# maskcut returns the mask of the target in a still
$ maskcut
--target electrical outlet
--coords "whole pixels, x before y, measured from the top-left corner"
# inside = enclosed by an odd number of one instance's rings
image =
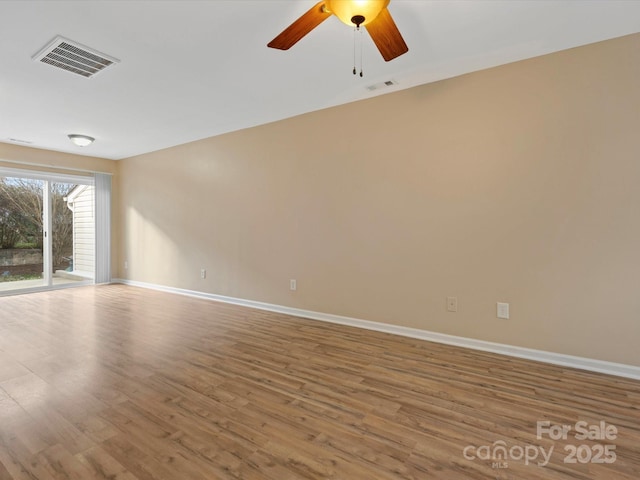
[[[206,270],[205,268],[201,268],[200,273],[200,278],[202,279],[206,279]]]
[[[509,303],[505,303],[497,302],[497,317],[500,318],[505,319],[509,319]]]
[[[450,312],[457,312],[458,304],[457,297],[447,297],[447,310]]]
[[[296,279],[291,279],[290,282],[290,290],[292,291],[296,291],[297,289],[297,283]]]
[[[125,270],[128,269],[128,262],[126,259],[124,262],[124,268]]]

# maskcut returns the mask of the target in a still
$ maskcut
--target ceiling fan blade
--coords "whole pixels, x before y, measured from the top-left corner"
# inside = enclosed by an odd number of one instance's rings
[[[268,47],[284,50],[288,50],[290,48],[321,23],[333,14],[324,9],[325,2],[321,1],[309,10],[294,22],[268,44]]]
[[[382,55],[385,61],[389,61],[407,52],[408,48],[389,11],[385,7],[375,19],[365,27]]]

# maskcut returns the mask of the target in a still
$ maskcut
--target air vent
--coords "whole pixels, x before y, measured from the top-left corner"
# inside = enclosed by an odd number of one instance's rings
[[[383,82],[382,82],[372,85],[365,87],[370,91],[374,91],[383,88],[387,88],[398,84],[398,82],[394,80],[388,80]]]
[[[71,40],[58,36],[34,56],[32,60],[41,62],[88,78],[92,77],[111,65],[120,61]]]

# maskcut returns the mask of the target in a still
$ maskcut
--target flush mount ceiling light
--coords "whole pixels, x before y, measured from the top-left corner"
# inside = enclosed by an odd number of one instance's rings
[[[95,141],[95,138],[86,135],[76,134],[69,134],[68,137],[72,143],[73,143],[78,146],[83,147],[87,146],[91,144]]]

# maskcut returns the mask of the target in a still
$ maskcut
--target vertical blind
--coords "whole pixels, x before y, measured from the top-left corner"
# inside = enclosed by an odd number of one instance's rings
[[[95,196],[96,220],[95,224],[96,232],[96,259],[95,282],[97,284],[111,282],[111,174],[95,173]]]

